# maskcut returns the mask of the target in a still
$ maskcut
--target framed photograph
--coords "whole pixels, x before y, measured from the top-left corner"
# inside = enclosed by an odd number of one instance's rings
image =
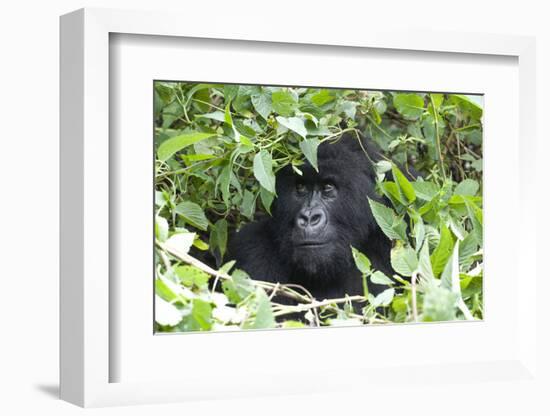
[[[536,324],[528,315],[536,303],[535,216],[526,214],[536,197],[528,170],[536,142],[532,107],[535,93],[534,39],[503,35],[402,32],[396,28],[341,31],[338,35],[254,26],[245,37],[219,25],[210,31],[190,20],[183,28],[172,14],[85,9],[61,17],[61,398],[81,406],[93,406],[312,393],[330,394],[367,390],[376,395],[453,383],[471,383],[491,396],[490,383],[536,384]]]

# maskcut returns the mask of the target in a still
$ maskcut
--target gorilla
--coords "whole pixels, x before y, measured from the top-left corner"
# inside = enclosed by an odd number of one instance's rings
[[[276,175],[276,198],[273,203],[271,217],[247,224],[231,237],[228,249],[229,257],[236,260],[236,267],[246,271],[252,279],[274,282],[298,284],[306,288],[318,300],[342,297],[346,295],[359,295],[363,293],[361,276],[352,258],[351,245],[369,257],[373,268],[391,276],[393,272],[390,263],[391,241],[384,235],[374,219],[367,198],[388,204],[375,191],[376,175],[373,163],[382,158],[371,140],[345,134],[335,142],[323,142],[318,149],[318,173],[308,162],[301,166],[302,176],[295,173],[289,165],[282,169]],[[369,291],[375,295],[387,287],[369,283]]]

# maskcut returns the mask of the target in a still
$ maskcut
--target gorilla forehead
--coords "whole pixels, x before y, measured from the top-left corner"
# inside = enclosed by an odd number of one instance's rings
[[[340,140],[333,142],[325,142],[320,145],[318,149],[318,162],[319,172],[315,171],[311,165],[307,163],[301,168],[304,174],[304,179],[309,181],[324,180],[330,180],[337,181],[341,183],[348,182],[354,182],[358,175],[375,176],[375,171],[364,150],[352,136],[344,136]]]

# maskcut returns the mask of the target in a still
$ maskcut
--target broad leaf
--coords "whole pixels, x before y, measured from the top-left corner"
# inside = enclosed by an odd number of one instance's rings
[[[412,120],[416,120],[423,114],[425,110],[424,104],[424,100],[420,95],[409,93],[411,94],[396,94],[393,99],[394,106],[401,115],[407,119]]]
[[[440,240],[438,245],[431,255],[431,262],[433,271],[435,276],[439,277],[446,265],[448,260],[451,255],[453,248],[454,244],[454,240],[452,235],[448,228],[443,224],[441,224],[440,231]]]
[[[260,116],[266,120],[267,120],[273,108],[272,105],[272,99],[270,94],[266,92],[261,92],[263,93],[251,96],[251,100],[252,104]]]
[[[427,181],[422,181],[418,180],[412,183],[413,188],[417,197],[425,201],[431,201],[434,197],[439,191],[438,187],[435,183]]]
[[[170,303],[166,301],[158,295],[155,295],[155,321],[159,324],[165,326],[174,326],[178,324],[181,320],[182,316],[178,309]]]
[[[371,263],[367,256],[366,256],[358,250],[353,247],[351,247],[352,251],[352,255],[356,266],[359,271],[363,274],[370,274],[371,268]]]
[[[165,245],[167,248],[175,250],[175,251],[187,254],[192,245],[196,235],[195,233],[184,232],[186,233],[178,233],[173,235],[165,241]]]
[[[307,130],[304,124],[304,120],[298,117],[291,117],[289,118],[278,116],[277,115],[276,119],[280,124],[289,129],[300,135],[301,137],[305,138],[307,134]]]
[[[406,224],[402,218],[397,216],[392,209],[369,198],[369,202],[372,213],[377,223],[386,236],[391,239],[407,241],[406,230]]]
[[[400,193],[405,197],[408,202],[413,202],[416,198],[415,190],[412,185],[402,172],[396,167],[398,166],[392,165],[392,172],[394,179],[398,186]]]
[[[273,328],[276,324],[272,309],[271,302],[266,294],[263,289],[257,288],[255,295],[255,314],[251,321],[247,322],[244,326],[244,328],[249,329],[256,329]]]
[[[475,196],[479,189],[479,185],[475,180],[471,179],[465,179],[465,180],[458,184],[454,192],[455,195],[474,196]]]
[[[174,154],[179,151],[187,147],[210,137],[215,136],[215,134],[211,133],[202,133],[198,132],[196,133],[192,133],[176,136],[168,139],[163,142],[159,147],[157,151],[157,155],[159,160],[164,161],[170,158]]]
[[[189,201],[185,201],[178,204],[175,208],[175,212],[181,216],[185,221],[193,226],[205,231],[208,226],[208,221],[201,207],[197,204],[193,202]]]
[[[310,139],[305,139],[300,142],[299,146],[303,153],[306,158],[315,170],[318,171],[318,162],[317,153],[320,142],[317,138]]]
[[[392,266],[395,271],[403,276],[411,276],[413,272],[417,271],[418,265],[418,261],[415,250],[410,247],[397,244],[391,251],[391,262]]]
[[[370,279],[372,283],[377,284],[386,285],[390,285],[394,283],[391,279],[382,272],[380,271],[376,271],[370,275]]]
[[[268,191],[273,194],[275,194],[275,176],[272,169],[272,160],[271,156],[269,152],[265,150],[262,150],[254,156],[253,167],[254,175],[261,185],[263,187]]]
[[[288,91],[280,90],[282,91],[277,91],[272,94],[272,109],[277,113],[282,116],[287,117],[293,115],[298,103],[294,95]]]

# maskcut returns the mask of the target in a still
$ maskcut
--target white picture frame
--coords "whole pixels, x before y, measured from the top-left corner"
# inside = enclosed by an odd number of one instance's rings
[[[466,382],[478,383],[504,380],[513,384],[538,383],[536,352],[536,322],[529,318],[529,311],[536,307],[535,290],[541,272],[537,270],[534,243],[536,218],[526,210],[536,202],[536,192],[527,172],[536,149],[535,120],[535,40],[528,37],[466,33],[448,33],[408,32],[387,25],[385,30],[351,27],[336,34],[313,28],[309,31],[287,28],[281,32],[276,26],[256,25],[245,34],[235,33],[225,25],[204,26],[190,18],[182,27],[183,17],[176,14],[98,9],[83,9],[61,17],[61,357],[61,398],[84,407],[284,394],[336,393],[367,382],[371,393],[386,388],[398,376],[401,380],[397,389],[408,390],[439,383]],[[516,141],[517,161],[517,205],[512,210],[521,218],[517,232],[518,244],[516,261],[522,264],[522,285],[517,287],[510,319],[514,326],[510,347],[504,348],[492,359],[455,361],[439,357],[434,361],[422,360],[411,367],[409,361],[383,360],[378,367],[372,363],[360,368],[340,367],[335,359],[318,373],[302,379],[246,364],[239,379],[218,373],[216,383],[210,376],[192,369],[184,379],[174,380],[148,373],[140,380],[126,381],[113,376],[112,369],[120,358],[120,350],[113,350],[113,318],[118,308],[110,279],[113,269],[110,247],[110,228],[114,227],[110,194],[112,175],[117,169],[110,155],[110,40],[113,34],[163,36],[159,39],[194,38],[229,41],[276,43],[282,51],[296,44],[306,48],[324,44],[354,52],[366,49],[420,53],[506,56],[517,60],[519,86]],[[248,334],[222,334],[252,345],[297,342],[297,331],[268,331]],[[342,337],[358,335],[344,328],[308,332],[308,342],[330,342]],[[414,336],[414,331],[430,332],[429,326],[393,326],[375,329],[393,333],[394,338]],[[448,336],[483,337],[483,325],[471,330],[441,325],[441,331],[449,331]],[[183,338],[176,336],[155,338],[166,349]],[[205,348],[205,334],[189,334],[184,337],[201,337],[202,345],[188,348]],[[333,380],[345,380],[327,385],[319,374],[325,374]],[[511,268],[510,276],[516,284],[518,270]]]

